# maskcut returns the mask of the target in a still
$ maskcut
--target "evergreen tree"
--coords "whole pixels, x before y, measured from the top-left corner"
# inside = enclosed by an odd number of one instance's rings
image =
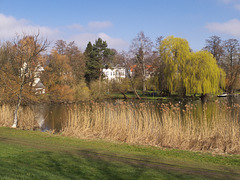
[[[94,80],[96,80],[100,78],[102,74],[101,73],[101,69],[105,67],[103,66],[110,66],[112,61],[115,54],[113,51],[106,47],[108,46],[107,43],[100,38],[97,39],[99,40],[96,40],[95,44],[92,45],[91,42],[89,42],[86,49],[84,53],[85,57],[86,65],[85,77],[87,82],[89,83]]]
[[[99,78],[100,70],[100,63],[98,59],[97,59],[95,54],[93,50],[93,46],[92,46],[91,42],[89,42],[84,53],[85,57],[86,65],[85,77],[88,84],[89,83],[93,80],[97,80]]]
[[[111,66],[112,64],[113,58],[115,54],[113,50],[109,49],[106,41],[104,41],[100,38],[98,38],[98,41],[97,39],[94,45],[93,43],[93,50],[95,58],[99,61],[101,68],[102,68],[107,65],[107,66]]]

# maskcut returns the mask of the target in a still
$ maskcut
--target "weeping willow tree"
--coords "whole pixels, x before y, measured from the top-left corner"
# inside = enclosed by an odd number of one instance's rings
[[[162,42],[160,46],[160,55],[165,65],[164,74],[166,79],[168,90],[170,93],[182,91],[185,93],[185,88],[182,86],[185,84],[183,84],[185,76],[186,64],[187,61],[190,57],[190,49],[188,41],[184,39],[175,37],[174,36],[170,36],[165,38]]]
[[[188,60],[186,68],[186,74],[184,80],[184,85],[186,89],[186,93],[193,94],[197,93],[205,95],[211,93],[215,94],[219,92],[220,88],[225,86],[225,73],[222,69],[218,67],[216,59],[213,56],[210,52],[206,51],[200,51],[198,52],[192,52],[191,54],[191,58],[189,59]]]
[[[204,51],[195,52],[190,52],[190,48],[187,40],[181,38],[177,38],[173,36],[169,36],[163,40],[160,46],[160,55],[166,67],[164,73],[166,80],[168,89],[170,93],[176,92],[182,95],[190,94],[194,94],[198,93],[204,95],[210,93],[215,93],[219,92],[220,87],[224,87],[225,83],[225,73],[222,69],[218,67],[216,60],[210,52]]]

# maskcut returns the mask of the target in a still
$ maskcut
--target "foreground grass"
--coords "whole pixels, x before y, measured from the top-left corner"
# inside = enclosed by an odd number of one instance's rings
[[[127,144],[108,142],[100,140],[91,141],[65,137],[39,132],[18,130],[6,128],[0,128],[0,179],[208,179],[236,179],[240,178],[240,155],[227,155],[223,156],[176,150],[162,150],[157,148],[140,146],[131,146]]]

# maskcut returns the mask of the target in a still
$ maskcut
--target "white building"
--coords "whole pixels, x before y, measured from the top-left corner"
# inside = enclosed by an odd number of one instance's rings
[[[21,76],[23,76],[24,72],[26,77],[32,77],[33,74],[33,80],[32,84],[30,81],[29,85],[32,86],[36,95],[41,94],[45,94],[45,87],[42,83],[40,78],[41,74],[44,70],[44,69],[39,63],[36,67],[33,72],[32,74],[31,71],[29,71],[26,61],[25,63],[24,61],[23,66],[20,71],[21,71],[20,77]]]
[[[117,66],[115,67],[114,67],[106,69],[104,68],[103,70],[104,78],[110,80],[122,78],[126,78],[126,68]]]
[[[44,69],[39,63],[36,68],[35,68],[33,73],[34,75],[34,81],[32,85],[33,89],[34,87],[35,93],[36,94],[45,94],[45,87],[41,82],[40,77],[41,73],[45,70]]]

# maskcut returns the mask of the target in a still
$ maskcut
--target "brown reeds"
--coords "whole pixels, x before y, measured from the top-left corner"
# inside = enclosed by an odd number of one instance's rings
[[[26,106],[27,107],[20,107],[19,111],[18,112],[18,120],[19,118],[18,124],[18,128],[23,129],[32,129],[36,126],[36,122],[34,117],[34,113],[32,109],[30,107]],[[13,123],[13,113],[15,109],[15,106],[14,106],[3,104],[4,105],[0,105],[0,126],[9,127],[11,127]]]
[[[67,112],[65,123],[62,127],[62,134],[68,136],[72,136],[91,139],[96,138],[121,141],[133,144],[140,144],[161,147],[175,148],[187,150],[200,151],[209,151],[219,153],[236,153],[240,154],[240,126],[239,113],[240,107],[237,103],[230,107],[225,103],[221,103],[217,101],[202,105],[188,104],[180,108],[180,104],[165,104],[143,103],[119,102],[114,104],[106,102],[102,103],[92,102],[67,106],[66,112]],[[18,127],[22,129],[34,129],[37,125],[34,112],[35,110],[27,106],[19,108],[19,120]],[[0,105],[0,126],[4,126],[11,127],[13,120],[13,116],[14,106],[6,105]]]
[[[191,104],[185,106],[182,110],[179,105],[167,104],[156,105],[149,103],[144,103],[134,104],[122,102],[115,104],[115,105],[107,103],[97,103],[93,102],[89,104],[75,105],[68,110],[68,119],[63,127],[62,132],[65,135],[70,136],[74,136],[82,138],[100,138],[125,142],[135,144],[141,144],[162,147],[175,148],[187,150],[202,151],[210,151],[218,153],[240,153],[240,147],[239,142],[240,138],[239,105],[235,105],[230,108],[224,103],[220,103],[216,101],[201,107],[201,108]]]

